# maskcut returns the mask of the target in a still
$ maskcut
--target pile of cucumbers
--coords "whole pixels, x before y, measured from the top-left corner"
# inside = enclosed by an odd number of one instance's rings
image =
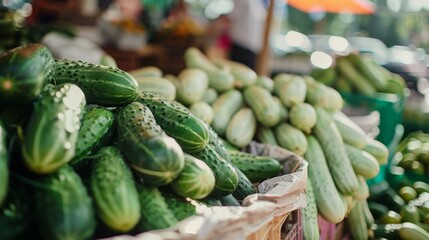
[[[429,239],[429,186],[426,182],[417,181],[413,183],[404,183],[396,186],[397,189],[393,188],[387,181],[383,181],[373,185],[369,188],[370,192],[370,196],[368,204],[369,209],[372,214],[373,218],[368,220],[371,225],[372,233],[376,239],[377,238],[412,240]]]
[[[367,96],[374,96],[378,93],[384,93],[403,94],[406,87],[406,81],[399,75],[391,72],[374,62],[369,56],[361,55],[357,53],[352,53],[346,56],[338,56],[336,59],[336,64],[326,69],[314,69],[311,74],[315,78],[319,81],[327,85],[335,88],[342,93],[349,94],[359,94]]]
[[[0,56],[0,239],[85,239],[114,236],[125,233],[134,234],[146,231],[171,227],[179,221],[196,213],[200,205],[238,205],[247,196],[256,192],[253,184],[279,174],[282,168],[276,160],[266,157],[259,157],[226,149],[223,141],[211,127],[193,114],[182,103],[140,89],[134,77],[118,68],[75,61],[54,59],[50,51],[42,44],[29,44],[4,52]]]

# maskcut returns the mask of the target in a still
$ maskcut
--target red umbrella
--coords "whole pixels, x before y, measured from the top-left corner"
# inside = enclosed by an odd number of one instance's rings
[[[340,13],[344,12],[356,14],[370,14],[374,13],[376,8],[374,4],[367,0],[287,0],[287,4],[304,12],[319,12],[324,11],[322,12]]]

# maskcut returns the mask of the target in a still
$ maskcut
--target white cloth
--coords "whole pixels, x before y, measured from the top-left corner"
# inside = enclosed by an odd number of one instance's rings
[[[232,11],[229,15],[231,21],[230,34],[232,42],[240,45],[249,49],[256,53],[260,51],[262,44],[263,37],[264,25],[266,18],[266,10],[263,4],[262,0],[234,0],[234,7]]]

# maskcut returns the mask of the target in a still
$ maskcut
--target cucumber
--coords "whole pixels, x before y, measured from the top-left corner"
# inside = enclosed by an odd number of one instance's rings
[[[88,160],[87,156],[91,155],[98,151],[102,146],[108,142],[113,134],[114,130],[114,115],[111,111],[104,108],[99,107],[95,107],[87,111],[84,115],[82,121],[81,127],[79,130],[75,153],[74,158],[70,161],[70,165],[74,167],[74,168],[78,168],[85,164]]]
[[[229,195],[228,195],[224,197],[219,198],[220,202],[221,200],[222,206],[241,206],[240,202],[231,194]]]
[[[301,156],[305,155],[304,154],[307,150],[307,141],[304,133],[300,130],[294,127],[287,123],[282,123],[276,127],[275,130],[275,135],[279,146],[283,147]]]
[[[270,92],[263,88],[259,86],[254,85],[246,88],[243,93],[245,101],[255,114],[258,121],[263,125],[268,127],[272,127],[278,124],[282,117],[281,109],[279,108]]]
[[[178,76],[178,85],[176,86],[177,90],[177,100],[182,103],[186,105],[190,105],[194,103],[198,102],[203,98],[204,94],[208,87],[208,78],[206,73],[202,70],[194,68],[188,68],[181,71]]]
[[[274,134],[274,133],[271,128],[261,125],[259,125],[256,132],[256,140],[260,142],[261,143],[268,144],[276,146],[278,145],[278,143]]]
[[[238,90],[230,90],[220,95],[212,105],[213,109],[213,114],[214,116],[211,125],[214,129],[220,136],[224,136],[227,127],[229,122],[234,114],[240,109],[243,104],[243,98],[241,94]]]
[[[226,140],[225,139],[221,139],[223,143],[225,148],[228,152],[228,155],[230,151],[240,151],[240,149],[234,146]]]
[[[277,160],[270,157],[264,156],[258,156],[243,152],[235,151],[231,151],[230,154],[232,164],[242,171],[251,182],[261,182],[269,178],[277,176],[282,170],[282,166]]]
[[[306,95],[306,85],[305,81],[302,77],[298,76],[294,76],[289,80],[290,79],[285,80],[277,78],[275,80],[275,87],[274,91],[277,96],[279,97],[284,105],[289,108],[296,104],[304,102]]]
[[[344,78],[350,82],[352,86],[356,89],[358,93],[369,96],[373,96],[376,92],[376,91],[375,87],[371,85],[365,77],[354,67],[352,62],[346,57],[340,57],[338,58],[337,59],[337,68],[338,70]]]
[[[369,58],[367,57],[352,53],[348,57],[353,64],[362,74],[378,91],[385,89],[385,88],[387,84],[387,80],[384,75],[382,71],[378,68],[381,68]]]
[[[354,196],[346,195],[348,196],[340,194],[341,200],[342,198],[344,208],[346,213],[346,216],[349,215],[349,214],[353,208],[356,204],[356,200],[352,197]]]
[[[368,203],[367,201],[362,201],[364,214],[365,219],[367,227],[370,228],[374,223],[375,225],[375,220],[369,208]]]
[[[422,192],[426,192],[429,193],[429,184],[426,183],[421,181],[417,181],[413,183],[413,187],[415,191],[419,194],[424,193]]]
[[[205,205],[210,207],[211,206],[222,206],[222,203],[219,198],[208,197],[206,198],[201,200],[201,202]]]
[[[429,233],[419,226],[413,223],[408,222],[404,222],[399,230],[399,235],[402,240],[425,240],[429,239]]]
[[[377,220],[381,219],[382,216],[388,213],[389,209],[384,205],[380,203],[370,201],[369,203],[368,201],[368,207],[373,216],[374,216],[375,220]]]
[[[344,93],[348,94],[352,94],[353,90],[352,86],[343,76],[339,76],[338,80],[337,78],[336,86],[335,86],[338,91]]]
[[[407,203],[417,198],[417,193],[412,187],[408,186],[403,186],[405,187],[401,187],[398,192],[399,196]]]
[[[46,83],[51,80],[55,62],[51,52],[44,46],[38,43],[34,43],[21,46],[2,53],[0,56],[0,108],[12,105],[17,106],[18,105],[31,107],[32,103],[41,92]]]
[[[356,175],[360,175],[364,177],[366,179],[370,179],[376,177],[380,171],[380,166],[376,159],[373,156],[366,152],[362,150],[352,146],[345,144],[345,147],[348,158],[350,161],[354,171]]]
[[[212,144],[208,144],[202,151],[198,153],[194,153],[193,156],[201,160],[207,164],[213,172],[215,179],[215,185],[214,189],[210,195],[212,197],[220,197],[228,195],[234,192],[237,187],[239,183],[239,179],[236,171],[233,165],[220,156],[216,151],[214,146]]]
[[[0,119],[0,207],[1,207],[4,200],[5,200],[8,188],[9,176],[8,160],[8,156],[6,144],[6,130],[3,126],[3,125]]]
[[[262,87],[269,91],[271,93],[275,92],[274,91],[274,81],[270,78],[267,76],[259,75],[256,80],[254,84]]]
[[[135,173],[142,178],[144,183],[153,186],[162,186],[171,182],[177,177],[184,167],[184,155],[182,150],[174,139],[166,135],[159,125],[155,121],[154,117],[148,107],[138,102],[133,102],[122,109],[117,115],[118,129],[118,143],[121,150],[125,155]]]
[[[219,68],[223,69],[227,68],[230,69],[231,73],[234,78],[234,86],[237,88],[243,88],[247,86],[253,85],[256,81],[257,77],[257,74],[250,68],[246,65],[241,63],[225,59],[219,59],[221,58],[214,60],[214,62]]]
[[[133,177],[130,170],[126,164],[123,157],[118,148],[111,146],[107,146],[100,149],[95,156],[95,158],[92,162],[91,173],[89,181],[90,191],[98,215],[103,222],[113,230],[120,232],[127,232],[133,228],[138,222],[140,218],[140,204],[137,190],[134,183]]]
[[[198,102],[193,104],[189,107],[189,111],[197,117],[209,125],[210,125],[213,120],[214,116],[213,110],[211,106],[205,102]]]
[[[230,162],[230,157],[229,152],[226,147],[225,140],[221,139],[212,127],[208,126],[209,132],[209,144],[212,145],[212,146],[216,152],[218,154],[224,159],[229,162]]]
[[[147,66],[145,67],[140,68],[127,72],[131,75],[136,78],[150,77],[154,77],[159,78],[163,76],[162,70],[155,66]]]
[[[35,189],[36,205],[36,221],[39,230],[44,239],[90,239],[95,229],[95,217],[91,199],[79,176],[73,170],[70,166],[66,165],[48,176],[44,176],[37,181],[42,186]]]
[[[309,134],[316,123],[316,113],[314,109],[310,104],[306,103],[298,103],[293,106],[292,107],[289,115],[290,115],[289,119],[290,119],[291,124],[295,127],[303,131],[304,133]]]
[[[416,224],[418,224],[420,221],[420,217],[417,207],[410,205],[406,205],[401,209],[400,213],[403,222],[410,222]]]
[[[359,184],[351,163],[347,155],[343,141],[337,128],[330,116],[321,108],[316,106],[315,108],[317,115],[317,121],[313,130],[316,137],[319,141],[324,151],[329,168],[335,183],[341,194],[348,195],[352,195],[357,189]]]
[[[395,190],[391,189],[387,189],[382,196],[378,201],[382,203],[388,207],[390,209],[396,212],[400,212],[400,211],[406,204],[406,202],[397,194]]]
[[[118,66],[117,67],[117,62],[115,60],[111,55],[107,54],[103,54],[101,57],[99,64],[102,65],[113,67],[117,68]]]
[[[217,98],[218,98],[218,94],[215,89],[211,88],[207,88],[207,89],[204,94],[202,99],[201,99],[202,101],[207,103],[210,104],[214,103]]]
[[[330,173],[322,148],[317,139],[312,135],[307,136],[308,148],[307,152],[304,154],[304,158],[308,161],[309,165],[308,170],[308,177],[312,182],[316,201],[318,208],[318,213],[327,221],[335,224],[340,222],[344,219],[346,212],[340,195],[336,187],[333,179]]]
[[[197,68],[202,70],[206,72],[209,80],[209,86],[217,91],[225,91],[234,88],[234,78],[232,74],[228,71],[219,68],[210,61],[201,51],[194,47],[189,47],[185,52],[184,57],[185,63],[188,68]]]
[[[287,120],[289,113],[287,108],[285,107],[284,106],[279,98],[274,96],[273,98],[274,102],[274,108],[278,108],[279,110],[279,115],[280,119],[279,122],[282,122]],[[276,105],[278,106],[275,106]]]
[[[120,69],[78,61],[64,60],[56,60],[53,76],[51,83],[56,84],[73,83],[79,86],[85,94],[88,103],[106,106],[119,106],[128,104],[137,99],[139,87],[135,79],[130,75]]]
[[[243,108],[234,114],[228,124],[226,131],[226,139],[235,146],[239,148],[245,147],[250,143],[253,138],[256,131],[256,120],[255,116],[253,112],[250,108]]]
[[[188,197],[192,199],[201,199],[206,197],[213,191],[215,184],[215,177],[211,169],[202,161],[190,155],[185,154],[185,163],[184,167],[182,171],[177,177],[170,185],[174,192],[178,195],[184,197]]]
[[[160,77],[135,77],[136,80],[138,84],[139,88],[140,91],[147,92],[160,95],[170,101],[173,101],[176,97],[176,91],[177,93],[176,87],[172,82],[164,78]]]
[[[169,210],[171,210],[175,218],[179,221],[180,221],[189,217],[197,214],[196,209],[196,208],[199,204],[196,202],[192,200],[181,197],[175,194],[170,192],[166,189],[166,190],[161,191],[161,193],[166,203]]]
[[[315,81],[312,77],[308,76],[304,76],[304,79],[307,87],[306,90],[306,96],[305,101],[313,106],[325,106],[328,104],[329,98],[327,93],[328,91],[326,86],[320,83]]]
[[[136,227],[140,232],[168,228],[172,226],[178,222],[172,210],[169,209],[166,201],[159,190],[155,187],[150,187],[142,185],[139,185],[138,188],[140,207],[141,205],[141,217],[139,222]]]
[[[191,113],[183,106],[175,102],[170,102],[159,96],[148,93],[140,93],[140,97],[138,101],[146,105],[151,111],[157,122],[167,134],[175,139],[183,149],[183,150],[191,153],[200,151],[205,147],[208,142],[208,130],[206,124]]]
[[[386,146],[382,143],[376,140],[372,140],[370,139],[364,147],[363,150],[369,153],[376,158],[378,162],[380,165],[384,165],[388,163],[389,152]]]
[[[398,239],[399,235],[398,236],[400,227],[401,229],[402,224],[375,224],[371,226],[371,230],[372,230],[376,239],[384,238],[387,239]]]
[[[343,108],[344,104],[344,101],[342,97],[339,92],[335,89],[330,87],[327,87],[326,90],[327,98],[327,102],[326,100],[325,105],[319,105],[322,107],[326,110],[332,112],[339,111]]]
[[[346,115],[340,111],[336,111],[332,116],[335,123],[339,131],[344,142],[352,146],[356,147],[360,149],[364,148],[369,142],[365,132],[355,123]]]
[[[24,133],[24,137],[22,145],[22,154],[24,159],[24,163],[32,172],[40,174],[47,174],[53,172],[71,160],[75,153],[75,148],[81,123],[80,118],[86,102],[84,94],[80,88],[73,84],[66,83],[56,86],[48,85],[35,104],[33,111]]]
[[[250,195],[256,193],[256,191],[252,184],[245,174],[239,169],[236,167],[234,167],[237,173],[239,180],[239,182],[236,188],[232,194],[237,200],[241,201]]]
[[[366,200],[369,196],[369,188],[366,182],[365,178],[360,175],[357,176],[359,181],[359,186],[356,192],[354,193],[353,198],[359,200]]]
[[[307,205],[306,207],[302,209],[303,215],[303,221],[302,225],[303,229],[303,235],[304,239],[310,239],[315,240],[320,239],[319,229],[317,220],[318,216],[317,206],[313,190],[312,184],[310,179],[307,179],[306,198],[307,196]]]
[[[348,216],[347,221],[352,239],[357,240],[367,240],[368,238],[368,231],[364,214],[363,201],[366,201],[364,200],[358,200]]]

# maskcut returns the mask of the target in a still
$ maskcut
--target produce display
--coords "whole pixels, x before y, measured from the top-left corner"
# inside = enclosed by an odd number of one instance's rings
[[[224,142],[210,125],[200,119],[185,107],[201,101],[209,83],[209,79],[204,71],[197,69],[185,70],[177,79],[164,75],[155,68],[147,68],[130,74],[117,68],[75,61],[54,59],[47,48],[40,44],[28,44],[0,54],[0,230],[0,239],[84,239],[108,237],[126,233],[131,234],[171,227],[179,221],[197,213],[197,207],[204,205],[223,205],[238,206],[246,196],[257,192],[255,186],[266,179],[276,176],[283,170],[278,160],[268,157],[260,157],[226,148]],[[241,110],[241,115],[235,116],[235,127],[221,126],[224,131],[232,132],[237,130],[239,134],[231,135],[237,145],[248,144],[247,139],[253,139],[253,134],[244,137],[246,132],[239,123],[247,121],[246,126],[251,126],[257,121],[246,119],[254,112],[249,108]],[[164,79],[174,87],[154,94],[157,81],[141,81],[145,78]],[[164,96],[171,93],[181,99],[182,103],[175,101],[176,97]],[[197,114],[200,108],[193,108]]]

